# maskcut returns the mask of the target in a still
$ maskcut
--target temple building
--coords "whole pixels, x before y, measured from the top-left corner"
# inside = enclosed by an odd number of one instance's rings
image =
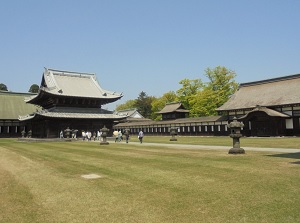
[[[136,133],[141,129],[148,135],[170,135],[170,127],[177,127],[178,134],[195,136],[199,135],[208,136],[230,135],[226,126],[236,117],[243,122],[244,126],[242,132],[243,136],[258,136],[262,137],[277,136],[300,136],[300,74],[240,84],[239,88],[236,92],[227,102],[217,109],[218,116],[201,117],[187,118],[188,111],[183,108],[180,103],[174,103],[168,104],[158,113],[162,114],[162,120],[156,121],[149,120],[142,122],[134,122],[120,123],[114,126],[114,129],[122,130],[128,128],[131,132]]]
[[[38,94],[8,92],[0,91],[0,137],[16,137],[21,135],[21,131],[32,131],[32,137],[49,138],[59,137],[60,131],[68,128],[79,131],[78,136],[82,130],[91,132],[101,129],[104,125],[110,130],[109,135],[115,130],[122,130],[129,129],[132,134],[136,134],[142,129],[146,135],[170,135],[170,127],[177,127],[179,135],[202,136],[229,136],[227,126],[235,117],[244,124],[242,131],[243,136],[259,136],[263,137],[274,136],[300,136],[300,74],[240,84],[238,89],[229,100],[217,109],[218,115],[206,117],[188,117],[189,111],[179,102],[170,103],[157,113],[162,114],[162,119],[158,121],[145,118],[135,109],[114,112],[103,109],[103,105],[117,101],[121,98],[122,94],[105,90],[100,87],[95,74],[55,70],[45,68]]]
[[[163,115],[162,116],[162,120],[168,120],[182,118],[187,118],[189,113],[189,110],[186,110],[182,104],[181,102],[173,102],[175,103],[170,103],[166,104],[164,108],[160,111],[156,113]]]
[[[19,120],[19,116],[22,115],[30,114],[39,110],[40,110],[40,107],[35,105],[25,103],[24,98],[34,96],[37,94],[29,93],[23,93],[7,91],[0,91],[0,137],[3,138],[18,137],[21,135],[21,131],[25,128]]]
[[[296,75],[293,75],[276,78],[241,84],[240,85],[238,91],[223,105],[217,109],[219,113],[226,116],[230,122],[235,116],[244,123],[243,134],[247,136],[300,136],[300,96],[299,92],[300,88],[300,74]]]
[[[113,121],[125,119],[125,116],[119,115],[102,108],[103,105],[114,102],[120,99],[124,95],[114,92],[105,90],[101,88],[96,78],[96,74],[56,70],[45,68],[38,94],[25,99],[28,104],[32,104],[41,107],[41,110],[25,115],[18,117],[25,127],[25,131],[32,131],[32,137],[45,138],[53,138],[59,136],[60,131],[70,128],[74,131],[78,131],[77,137],[81,135],[81,131],[89,131],[94,132],[105,126],[112,131]]]
[[[115,114],[122,115],[122,116],[126,116],[128,118],[136,119],[140,119],[145,118],[138,112],[139,111],[135,108],[131,109],[121,110],[115,112]]]
[[[137,134],[141,130],[148,135],[170,135],[170,128],[173,127],[177,128],[178,134],[183,135],[191,135],[198,136],[196,135],[211,136],[215,135],[217,136],[228,135],[227,126],[228,123],[226,117],[221,116],[199,117],[188,118],[189,110],[185,109],[181,102],[175,102],[166,104],[162,110],[157,113],[162,115],[162,120],[156,121],[148,119],[142,119],[138,120],[128,119],[127,122],[121,122],[115,125],[113,129],[123,131],[128,128],[132,134]]]

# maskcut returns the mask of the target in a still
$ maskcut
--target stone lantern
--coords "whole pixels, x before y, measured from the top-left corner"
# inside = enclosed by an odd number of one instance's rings
[[[33,137],[32,136],[32,130],[29,130],[27,136],[29,138]]]
[[[108,143],[106,138],[107,136],[108,131],[109,133],[109,128],[108,130],[104,124],[104,127],[101,129],[99,130],[102,132],[101,136],[103,139],[104,140],[100,142],[100,145],[108,145],[109,143],[109,141]]]
[[[228,124],[228,128],[230,128],[230,132],[231,132],[230,136],[233,140],[233,149],[232,147],[229,151],[229,154],[244,154],[245,152],[245,150],[241,148],[240,147],[240,138],[242,137],[241,130],[241,129],[244,125],[243,123],[239,122],[238,122],[236,117],[234,117],[232,122]]]
[[[24,126],[24,128],[21,132],[22,138],[24,138],[26,133],[25,128]]]
[[[175,127],[171,127],[170,130],[170,135],[173,137],[169,140],[172,141],[177,141],[177,138],[176,140],[175,135],[179,134],[178,133],[178,129]]]
[[[66,127],[68,128],[64,130],[65,134],[67,138],[71,138],[70,137],[72,130],[69,129],[69,127]]]

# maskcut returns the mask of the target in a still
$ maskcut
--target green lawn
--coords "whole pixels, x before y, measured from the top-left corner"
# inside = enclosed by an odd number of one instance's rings
[[[268,222],[272,223],[292,222],[300,222],[300,153],[290,154],[246,151],[245,155],[228,155],[227,151],[186,149],[182,150],[143,144],[110,143],[109,145],[99,145],[99,142],[70,142],[30,143],[18,142],[14,139],[0,139],[0,222],[173,222],[214,222]],[[214,145],[220,145],[227,141],[231,146],[231,141],[224,137],[212,137]],[[176,143],[182,143],[184,139],[196,145],[199,137],[180,137]],[[289,142],[288,138],[276,138],[277,143],[271,143],[279,147],[283,147]],[[85,179],[80,176],[91,173],[101,175],[100,179]],[[153,138],[145,137],[145,141],[154,141],[169,142],[167,137]],[[253,143],[257,140],[262,143],[261,139],[252,139]],[[132,137],[131,142],[137,140]],[[246,138],[241,140],[245,144]],[[202,137],[206,140],[211,137]]]
[[[197,145],[204,145],[227,146],[232,146],[232,140],[229,136],[215,137],[183,136],[176,136],[177,142],[170,142],[171,136],[145,136],[143,142],[168,143],[188,144]],[[280,148],[296,148],[300,149],[300,137],[268,137],[264,138],[254,137],[242,137],[240,139],[241,147],[247,147]],[[138,142],[137,136],[133,135],[130,140],[136,142]]]

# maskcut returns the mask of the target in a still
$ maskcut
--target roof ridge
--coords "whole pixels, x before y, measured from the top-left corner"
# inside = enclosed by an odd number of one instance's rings
[[[56,69],[48,68],[45,67],[46,70],[50,71],[59,72],[65,74],[70,74],[85,75],[91,75],[95,76],[96,74],[96,73],[80,72],[73,71],[61,70]]]
[[[4,91],[0,90],[0,94],[8,94],[23,95],[37,95],[37,93],[27,92],[20,92],[8,91]]]
[[[165,105],[178,104],[183,104],[179,101],[177,102],[170,102],[165,104]]]
[[[257,81],[242,83],[241,82],[240,87],[245,87],[250,86],[263,84],[277,82],[285,80],[296,79],[296,78],[300,78],[300,74],[293,74],[295,75],[291,75],[279,77],[273,78]]]

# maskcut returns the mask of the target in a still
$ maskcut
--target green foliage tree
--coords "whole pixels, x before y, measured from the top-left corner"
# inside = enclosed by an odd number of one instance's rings
[[[39,86],[36,84],[32,84],[28,92],[34,93],[38,93],[39,89]]]
[[[236,76],[235,72],[224,67],[218,66],[213,69],[208,68],[205,70],[206,76],[209,80],[204,86],[202,90],[197,92],[197,94],[190,96],[190,117],[204,116],[217,115],[216,109],[225,103],[230,97],[238,88],[238,83],[234,79]]]
[[[207,68],[205,72],[210,81],[207,86],[209,88],[213,91],[217,100],[216,103],[216,107],[218,107],[224,104],[230,97],[232,95],[235,93],[238,87],[238,83],[233,79],[237,76],[236,75],[235,71],[230,70],[225,67],[219,66],[218,66],[213,69]]]
[[[208,116],[212,115],[212,110],[215,109],[211,107],[214,105],[213,99],[214,101],[213,93],[210,88],[206,88],[201,91],[199,91],[194,95],[190,97],[190,103],[191,105],[189,117],[195,117]]]
[[[124,103],[116,106],[116,111],[118,111],[130,109],[134,109],[136,104],[136,99],[132,99],[134,100],[128,100]]]
[[[150,118],[151,116],[152,107],[151,104],[155,97],[149,97],[143,90],[139,95],[137,99],[136,100],[135,106],[141,115],[146,118]]]
[[[3,91],[8,91],[7,86],[5,84],[1,83],[0,84],[0,90]]]
[[[151,104],[152,108],[152,110],[151,119],[156,120],[161,120],[161,114],[157,114],[160,110],[164,108],[165,104],[170,103],[176,101],[177,101],[177,96],[175,92],[174,91],[170,91],[166,93],[161,97],[154,99]]]
[[[203,83],[201,79],[196,79],[192,80],[188,79],[184,79],[179,82],[182,86],[178,91],[177,89],[177,97],[179,101],[183,104],[186,109],[190,109],[191,107],[190,102],[189,102],[192,96],[194,95],[203,88]]]
[[[196,79],[192,80],[188,79],[184,79],[179,82],[183,86],[175,92],[171,91],[166,93],[161,97],[157,98],[153,97],[149,97],[146,93],[142,91],[137,99],[128,101],[124,104],[118,106],[116,110],[123,110],[133,108],[137,108],[140,113],[146,118],[150,118],[154,120],[160,120],[161,116],[157,112],[159,111],[168,103],[179,101],[183,104],[185,108],[190,110],[190,117],[195,117],[217,115],[216,109],[225,103],[229,99],[232,94],[234,94],[238,87],[238,83],[233,79],[237,76],[235,72],[222,66],[218,66],[214,68],[207,68],[205,71],[205,76],[210,80],[204,84],[201,79]]]

